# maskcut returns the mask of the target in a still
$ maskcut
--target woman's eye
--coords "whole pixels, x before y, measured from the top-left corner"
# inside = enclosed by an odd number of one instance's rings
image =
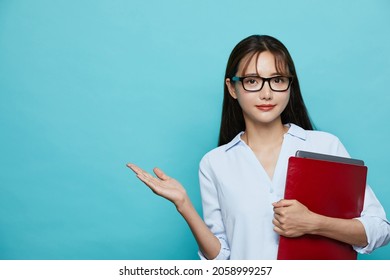
[[[247,78],[249,79],[246,79],[245,83],[248,84],[253,85],[258,83],[258,81],[257,80],[252,78]]]
[[[285,83],[287,79],[284,77],[277,77],[273,79],[273,81],[275,84],[284,83]]]

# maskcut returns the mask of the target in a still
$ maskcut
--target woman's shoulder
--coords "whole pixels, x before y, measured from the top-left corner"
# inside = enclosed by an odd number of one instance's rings
[[[223,157],[226,151],[227,147],[228,144],[225,144],[212,149],[212,150],[209,151],[202,157],[201,162],[213,160],[217,160]]]
[[[339,138],[335,135],[329,132],[324,131],[320,130],[306,130],[297,125],[293,124],[290,124],[290,126],[289,133],[308,141],[327,141],[325,142],[331,141],[329,142],[339,141]]]
[[[343,156],[347,156],[348,154],[345,149],[339,138],[335,135],[329,132],[324,131],[320,130],[305,130],[297,125],[293,125],[289,128],[291,129],[293,134],[297,135],[305,142],[304,147],[308,150],[329,154],[335,154]]]
[[[205,162],[218,162],[222,160],[227,156],[227,152],[232,149],[236,146],[240,144],[242,140],[241,141],[241,136],[242,132],[241,132],[234,137],[229,143],[216,147],[209,151],[203,156],[201,160],[201,164]]]
[[[339,138],[335,135],[329,132],[318,130],[307,130],[307,134],[309,139],[327,141],[331,141],[331,142],[335,141],[339,141]]]

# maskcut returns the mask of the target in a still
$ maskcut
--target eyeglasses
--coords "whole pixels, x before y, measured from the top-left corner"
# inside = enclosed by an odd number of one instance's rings
[[[278,92],[282,92],[288,90],[293,80],[293,77],[279,76],[277,76],[269,78],[265,78],[258,76],[251,76],[239,77],[235,76],[230,79],[234,82],[240,81],[241,82],[243,87],[246,91],[253,92],[260,91],[263,87],[266,81],[267,83],[268,81],[269,87],[270,87],[272,91]]]

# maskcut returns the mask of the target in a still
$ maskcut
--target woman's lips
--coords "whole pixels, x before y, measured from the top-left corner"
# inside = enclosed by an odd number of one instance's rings
[[[265,105],[256,105],[257,108],[262,111],[269,111],[273,109],[276,105],[267,104]]]

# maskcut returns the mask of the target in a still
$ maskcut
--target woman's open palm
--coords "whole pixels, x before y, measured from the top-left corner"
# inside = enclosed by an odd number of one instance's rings
[[[146,185],[156,194],[167,199],[173,203],[178,207],[186,200],[187,196],[186,192],[183,186],[176,180],[166,175],[163,171],[158,168],[154,168],[153,170],[157,177],[152,176],[152,175],[133,164],[127,164],[127,165],[145,185]]]

